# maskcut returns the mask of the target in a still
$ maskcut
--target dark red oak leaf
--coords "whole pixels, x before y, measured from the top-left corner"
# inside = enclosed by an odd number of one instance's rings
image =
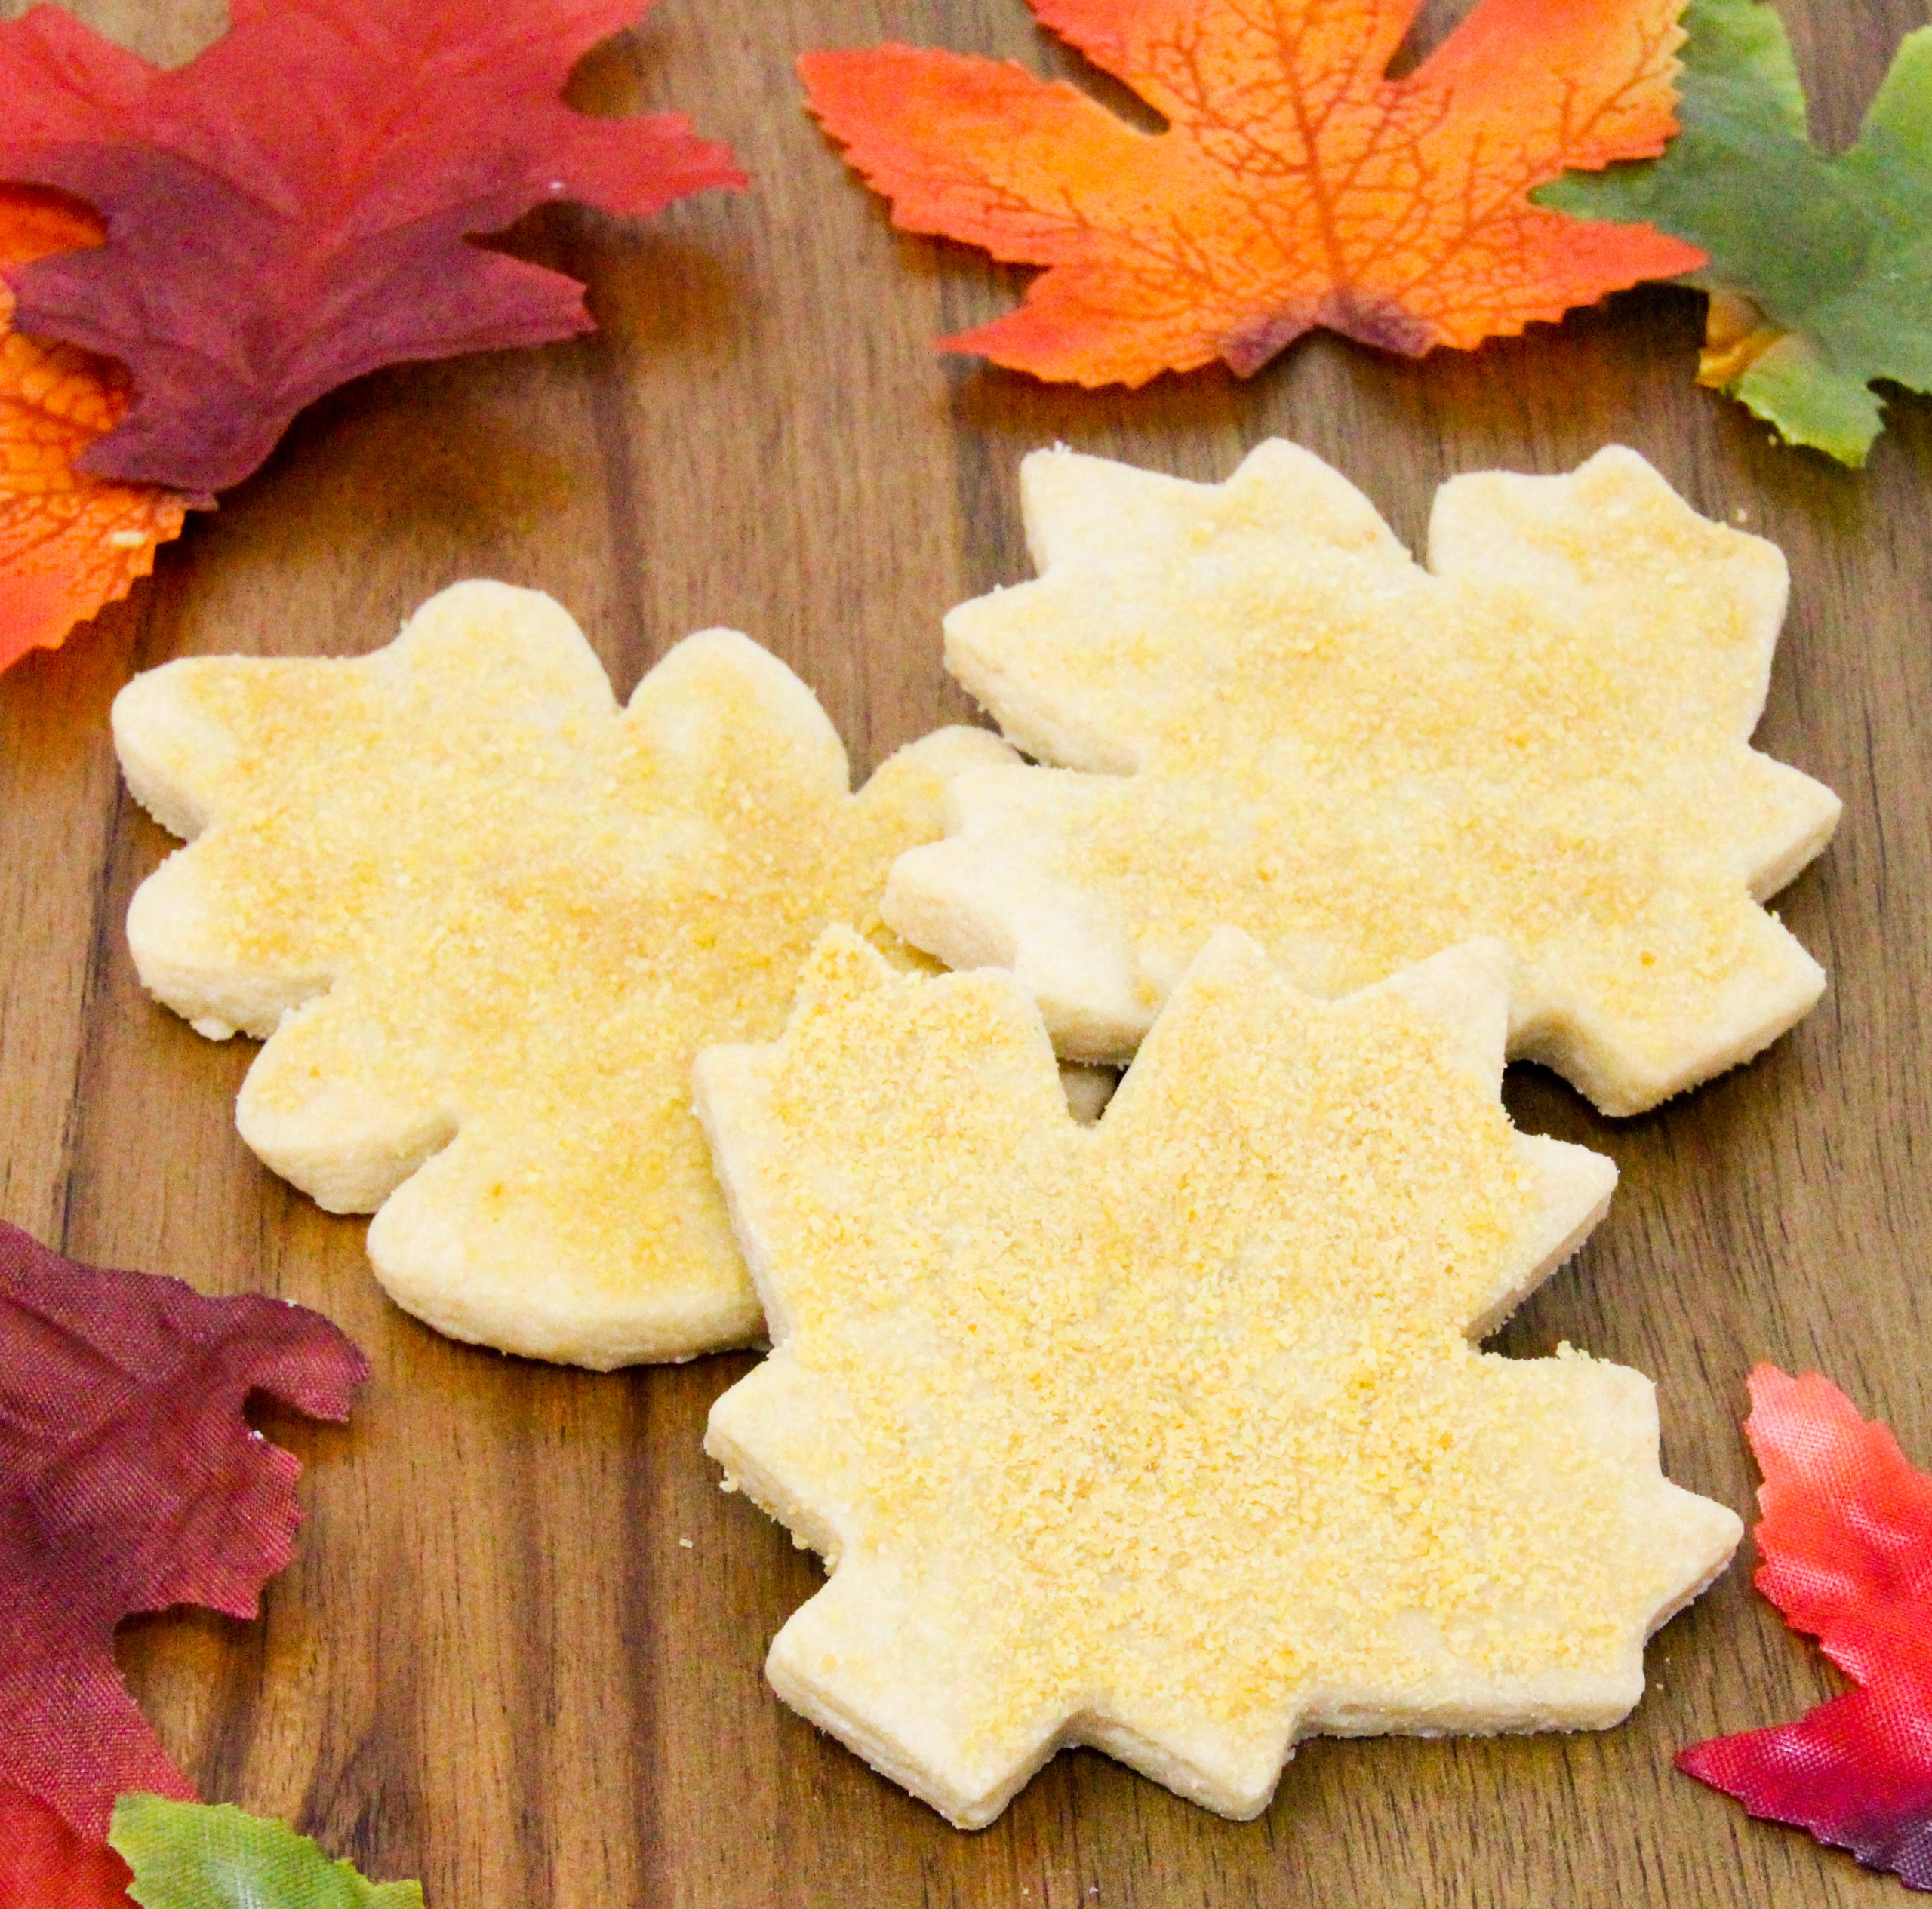
[[[9,274],[18,299],[16,328],[123,360],[134,373],[135,400],[118,427],[91,446],[82,463],[93,475],[205,493],[235,484],[260,464],[298,410],[336,385],[387,363],[542,342],[592,328],[575,280],[467,242],[471,235],[500,231],[537,204],[571,199],[622,214],[646,214],[694,190],[745,183],[727,148],[697,140],[681,115],[605,121],[575,113],[559,97],[573,65],[592,46],[633,21],[648,0],[232,0],[231,30],[186,66],[155,68],[48,5],[0,26],[0,179],[56,189],[91,203],[106,220],[106,244],[40,260]]]
[[[1762,1471],[1757,1588],[1860,1686],[1789,1724],[1702,1742],[1679,1755],[1678,1768],[1739,1799],[1753,1815],[1801,1827],[1872,1868],[1890,1870],[1914,1889],[1932,1889],[1932,1480],[1910,1466],[1886,1426],[1863,1421],[1844,1394],[1817,1373],[1794,1378],[1767,1363],[1752,1373],[1748,1435]]]
[[[163,1751],[118,1675],[112,1649],[114,1628],[124,1616],[190,1602],[245,1618],[257,1613],[260,1586],[288,1561],[300,1515],[294,1489],[299,1462],[248,1426],[242,1406],[259,1390],[312,1417],[342,1420],[368,1363],[340,1330],[308,1309],[260,1295],[210,1299],[174,1279],[78,1265],[0,1224],[0,1797],[10,1785],[53,1809],[83,1839],[104,1843],[115,1797],[137,1789],[184,1799],[194,1792]]]

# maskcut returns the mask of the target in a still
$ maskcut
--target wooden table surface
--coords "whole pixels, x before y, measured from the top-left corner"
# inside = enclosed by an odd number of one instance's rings
[[[80,1259],[175,1274],[211,1293],[263,1289],[323,1310],[368,1350],[375,1370],[346,1428],[265,1411],[263,1428],[301,1456],[308,1523],[254,1624],[184,1609],[126,1626],[121,1660],[164,1742],[205,1796],[291,1820],[376,1877],[420,1876],[433,1909],[1184,1904],[1854,1904],[1898,1889],[1673,1772],[1672,1753],[1698,1737],[1786,1719],[1838,1686],[1751,1588],[1744,1561],[1651,1647],[1651,1691],[1631,1722],[1606,1734],[1491,1741],[1310,1742],[1257,1821],[1221,1821],[1090,1751],[1060,1756],[985,1833],[955,1832],[778,1704],[760,1670],[770,1636],[820,1580],[817,1564],[718,1478],[700,1446],[706,1410],[749,1355],[601,1376],[513,1360],[441,1339],[386,1302],[365,1265],[362,1222],[328,1216],[260,1167],[235,1135],[231,1105],[252,1048],[205,1041],[143,994],[122,931],[130,893],[171,845],[119,788],[106,712],[130,674],[189,653],[358,653],[383,644],[429,593],[470,575],[543,587],[580,618],[622,692],[679,635],[719,622],[746,629],[802,674],[850,742],[856,771],[971,706],[940,669],[940,617],[961,598],[1028,575],[1014,488],[1018,456],[1056,440],[1196,478],[1217,478],[1271,433],[1306,443],[1358,481],[1413,541],[1438,481],[1469,467],[1561,471],[1612,439],[1639,448],[1700,509],[1774,538],[1790,556],[1795,595],[1759,742],[1844,795],[1836,843],[1777,905],[1832,976],[1821,1007],[1758,1062],[1643,1119],[1606,1123],[1553,1077],[1515,1069],[1508,1095],[1519,1123],[1607,1151],[1623,1176],[1607,1222],[1498,1342],[1527,1354],[1567,1339],[1657,1379],[1671,1475],[1749,1514],[1756,1477],[1739,1431],[1752,1363],[1822,1368],[1932,1465],[1929,1081],[1932,1081],[1932,405],[1902,398],[1866,474],[1771,444],[1764,426],[1690,383],[1702,301],[1667,288],[1635,292],[1522,340],[1412,364],[1318,336],[1246,383],[1220,372],[1090,395],[935,355],[932,338],[1007,309],[1022,278],[961,247],[899,237],[801,111],[790,63],[802,48],[901,37],[1074,70],[1016,0],[670,0],[586,65],[576,97],[599,111],[675,104],[735,147],[755,183],[633,224],[568,209],[533,215],[513,244],[588,281],[601,331],[583,342],[381,373],[303,415],[266,467],[161,554],[157,576],[69,644],[0,677],[0,1214]],[[1844,143],[1923,0],[1783,0],[1826,142]],[[220,27],[215,0],[77,0],[76,11],[152,57],[184,58]]]

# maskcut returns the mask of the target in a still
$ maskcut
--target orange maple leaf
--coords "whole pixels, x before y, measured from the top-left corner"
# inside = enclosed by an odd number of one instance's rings
[[[1420,0],[1028,0],[1040,19],[1162,115],[1166,131],[1143,133],[1069,85],[1044,82],[1016,65],[899,45],[808,54],[800,62],[811,109],[866,179],[892,200],[895,225],[978,244],[1001,260],[1048,266],[1016,312],[943,343],[1047,379],[1132,385],[1220,358],[1245,376],[1317,324],[1408,355],[1512,334],[1623,286],[1697,268],[1704,254],[1652,229],[1584,221],[1531,206],[1527,193],[1565,171],[1657,155],[1675,131],[1673,80],[1683,0],[1484,0],[1409,78],[1384,78]]]
[[[114,363],[63,345],[42,343],[13,330],[14,295],[0,278],[0,671],[35,647],[57,647],[75,625],[123,595],[152,568],[155,546],[180,533],[186,503],[179,493],[97,480],[76,469],[79,453],[117,422],[128,404],[127,379]],[[93,215],[41,192],[0,189],[0,270],[55,252],[101,244],[104,233]]]

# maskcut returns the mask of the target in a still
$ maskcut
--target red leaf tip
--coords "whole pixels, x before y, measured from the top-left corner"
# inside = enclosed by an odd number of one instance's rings
[[[1887,1426],[1865,1420],[1839,1388],[1816,1372],[1795,1376],[1764,1363],[1752,1373],[1747,1434],[1763,1471],[1756,1584],[1796,1629],[1817,1635],[1824,1652],[1863,1686],[1814,1709],[1798,1722],[1691,1745],[1675,1760],[1681,1771],[1737,1797],[1753,1815],[1796,1825],[1922,1889],[1932,1889],[1932,1481],[1909,1465]]]

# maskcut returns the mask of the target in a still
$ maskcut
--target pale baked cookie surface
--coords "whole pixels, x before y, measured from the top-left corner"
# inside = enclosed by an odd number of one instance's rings
[[[1334,1004],[1303,994],[1238,930],[1218,933],[1183,977],[1097,1125],[1071,1114],[1038,1013],[1010,974],[990,970],[932,979],[894,973],[855,936],[835,929],[819,945],[782,1040],[701,1055],[696,1098],[772,1328],[772,1356],[713,1407],[706,1445],[735,1483],[827,1558],[832,1579],[779,1632],[767,1668],[782,1697],[960,1825],[983,1826],[1059,1746],[1090,1742],[1214,1810],[1244,1817],[1264,1807],[1295,1741],[1312,1733],[1490,1732],[1609,1725],[1638,1700],[1644,1637],[1723,1568],[1742,1531],[1734,1514],[1663,1479],[1653,1386],[1638,1373],[1571,1352],[1532,1361],[1485,1355],[1472,1344],[1577,1246],[1605,1207],[1616,1170],[1600,1155],[1514,1131],[1498,1099],[1507,1016],[1503,951],[1493,942],[1453,949]]]
[[[1511,950],[1512,1054],[1552,1065],[1609,1114],[1632,1114],[1751,1056],[1804,1014],[1824,986],[1820,967],[1761,905],[1823,847],[1840,809],[1829,789],[1751,749],[1786,598],[1786,566],[1774,546],[1698,517],[1635,452],[1611,448],[1565,477],[1466,475],[1437,494],[1426,570],[1414,564],[1362,495],[1312,454],[1278,440],[1262,445],[1220,486],[1197,484],[1062,450],[1028,456],[1021,484],[1038,580],[966,603],[946,619],[948,666],[1020,748],[1050,766],[976,772],[954,788],[948,840],[912,852],[894,871],[884,912],[900,933],[955,967],[1010,966],[1038,998],[1061,1053],[1072,1059],[1124,1060],[1209,932],[1225,923],[1252,933],[1305,988],[1334,997],[1474,936],[1500,937]]]
[[[368,1248],[383,1283],[403,1307],[453,1336],[593,1368],[686,1356],[759,1337],[764,1325],[689,1105],[691,1062],[706,1043],[777,1034],[803,958],[828,923],[852,923],[897,961],[925,964],[878,922],[878,899],[893,857],[939,832],[943,785],[964,767],[1012,758],[990,736],[948,730],[901,751],[854,797],[841,745],[809,690],[744,636],[709,631],[671,650],[622,709],[575,622],[540,594],[481,582],[457,586],[429,601],[388,648],[356,660],[183,659],[136,679],[116,700],[115,735],[131,788],[165,826],[193,840],[140,887],[129,914],[129,939],[143,982],[206,1033],[267,1038],[239,1098],[241,1133],[263,1160],[333,1211],[376,1212]]]

